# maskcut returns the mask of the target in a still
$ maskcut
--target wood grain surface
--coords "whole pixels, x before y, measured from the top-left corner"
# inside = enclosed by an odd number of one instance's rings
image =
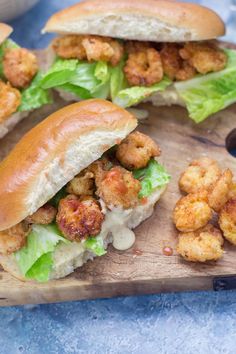
[[[226,137],[236,126],[236,104],[208,119],[204,123],[197,125],[188,118],[186,110],[180,107],[172,107],[158,108],[146,104],[141,106],[149,111],[149,117],[140,124],[139,130],[149,135],[159,143],[162,149],[161,161],[166,167],[172,177],[171,182],[168,189],[156,207],[153,215],[136,229],[136,241],[134,246],[126,252],[118,252],[111,245],[106,255],[89,262],[64,279],[43,284],[31,282],[19,282],[4,271],[0,271],[0,306],[30,303],[41,303],[135,294],[190,290],[211,289],[213,277],[224,275],[236,275],[236,248],[225,242],[225,253],[223,259],[217,263],[199,264],[187,263],[177,255],[175,250],[176,246],[177,234],[172,222],[172,211],[175,203],[180,196],[177,183],[180,174],[192,159],[207,155],[217,160],[223,168],[230,167],[236,176],[236,159],[228,153],[225,146]],[[56,96],[56,103],[52,106],[44,108],[32,114],[18,125],[13,131],[0,141],[0,158],[3,158],[26,131],[43,119],[51,112],[63,106],[64,102]],[[174,252],[172,256],[165,256],[162,248],[166,246],[172,247]]]

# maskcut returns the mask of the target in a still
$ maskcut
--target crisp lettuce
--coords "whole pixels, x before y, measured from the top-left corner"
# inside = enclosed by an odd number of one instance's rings
[[[74,94],[83,99],[95,97],[100,98],[107,98],[109,94],[109,89],[110,69],[107,63],[101,61],[93,63],[86,62],[72,59],[61,59],[57,58],[53,65],[49,70],[43,77],[41,81],[41,87],[45,89],[50,88],[58,88]]]
[[[20,270],[23,275],[27,278],[34,279],[39,281],[44,282],[49,280],[53,264],[53,260],[52,253],[55,249],[56,246],[59,242],[68,243],[70,242],[63,237],[55,224],[47,225],[38,225],[36,224],[32,226],[32,230],[27,239],[27,245],[15,253],[15,258],[18,264]]]
[[[18,111],[22,112],[25,111],[29,111],[40,107],[46,104],[52,103],[52,99],[48,90],[43,89],[40,84],[41,80],[41,74],[39,71],[36,76],[34,78],[31,83],[27,88],[22,90],[21,95],[21,103],[18,109]]]
[[[113,98],[113,102],[120,106],[125,108],[128,107],[135,105],[139,103],[155,92],[164,91],[172,82],[169,78],[165,77],[160,82],[153,85],[149,87],[134,86],[129,88],[124,89],[118,92],[118,94]]]
[[[79,61],[75,59],[66,60],[62,59],[56,59],[52,66],[46,74],[42,77],[41,82],[41,87],[45,89],[47,89],[62,85],[68,83],[71,77],[73,77],[78,63]]]
[[[232,50],[224,50],[228,57],[228,62],[226,68],[223,70],[218,72],[205,75],[200,75],[190,80],[182,82],[176,82],[174,86],[180,96],[185,103],[190,117],[197,123],[199,123],[205,119],[210,115],[223,109],[236,101],[236,51]]]
[[[98,256],[102,256],[102,255],[106,254],[106,250],[105,250],[103,245],[103,241],[101,237],[97,236],[98,237],[91,237],[87,239],[84,243],[85,248],[91,251],[96,255]]]
[[[164,186],[169,183],[170,179],[170,175],[166,172],[165,168],[161,165],[155,160],[151,159],[149,162],[147,167],[140,169],[134,170],[133,172],[134,178],[140,180],[141,184],[141,189],[139,193],[139,198],[147,197],[152,194],[152,193],[155,189],[160,188]]]

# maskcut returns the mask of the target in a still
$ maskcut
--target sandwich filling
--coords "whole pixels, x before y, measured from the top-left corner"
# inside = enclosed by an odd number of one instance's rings
[[[98,160],[94,162],[76,176],[53,197],[50,201],[20,223],[7,230],[0,232],[0,250],[2,257],[6,255],[12,257],[17,264],[20,274],[26,278],[43,281],[64,276],[68,274],[88,260],[96,256],[101,256],[105,254],[108,243],[112,242],[116,249],[125,250],[131,247],[135,240],[135,235],[131,229],[135,227],[152,214],[154,205],[168,184],[170,177],[163,167],[156,160],[161,152],[157,144],[149,137],[137,131],[132,133],[118,145],[109,150]],[[69,261],[66,257],[67,254],[71,255]]]
[[[41,84],[43,88],[56,88],[63,92],[72,94],[78,99],[85,99],[94,97],[101,98],[109,98],[115,103],[123,107],[128,107],[139,103],[156,94],[155,104],[163,104],[162,94],[171,89],[175,97],[174,102],[180,102],[188,109],[189,115],[195,122],[200,122],[209,116],[236,101],[236,50],[221,49],[216,41],[208,41],[177,43],[159,43],[135,41],[127,41],[94,35],[65,35],[57,38],[53,41],[52,45],[56,58],[54,62],[42,79]]]
[[[7,132],[14,123],[25,116],[25,112],[30,111],[43,105],[51,102],[51,101],[48,91],[40,86],[41,74],[39,70],[37,59],[35,55],[30,51],[24,48],[19,47],[15,42],[7,38],[0,46],[0,124]],[[16,113],[16,116],[9,125],[6,123],[9,117]]]

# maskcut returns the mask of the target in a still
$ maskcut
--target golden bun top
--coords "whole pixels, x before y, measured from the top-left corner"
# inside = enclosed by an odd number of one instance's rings
[[[138,40],[146,40],[160,42],[166,41],[167,42],[203,40],[216,38],[225,34],[225,27],[221,18],[213,11],[197,4],[187,3],[171,0],[101,0],[85,0],[54,14],[48,21],[43,29],[43,33],[47,32],[83,34],[94,34],[104,36],[109,36],[119,38]]]

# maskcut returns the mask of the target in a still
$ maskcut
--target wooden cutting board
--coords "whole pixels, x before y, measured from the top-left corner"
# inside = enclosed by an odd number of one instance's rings
[[[178,107],[157,108],[145,103],[142,107],[148,110],[150,116],[140,124],[139,130],[149,135],[159,143],[162,149],[162,155],[161,160],[171,175],[172,179],[168,189],[156,207],[153,215],[136,229],[136,241],[134,246],[126,252],[115,251],[111,245],[106,255],[89,262],[64,279],[43,284],[31,282],[20,282],[2,270],[0,272],[0,306],[33,303],[42,303],[115,296],[173,291],[212,289],[214,277],[236,275],[236,248],[225,242],[225,253],[223,259],[217,263],[201,264],[187,263],[176,254],[177,233],[172,223],[172,211],[176,201],[180,196],[177,183],[180,174],[186,167],[191,160],[203,156],[208,156],[217,160],[223,168],[230,167],[236,176],[236,159],[226,151],[226,138],[236,127],[236,105],[213,116],[200,125],[193,123],[187,116],[185,109]],[[66,104],[60,98],[56,97],[56,103],[52,106],[43,108],[32,114],[18,125],[13,131],[0,141],[0,159],[4,157],[24,133],[52,112]],[[174,252],[172,256],[165,256],[162,249],[166,246],[173,248]],[[236,134],[232,133],[230,143],[236,146]]]

